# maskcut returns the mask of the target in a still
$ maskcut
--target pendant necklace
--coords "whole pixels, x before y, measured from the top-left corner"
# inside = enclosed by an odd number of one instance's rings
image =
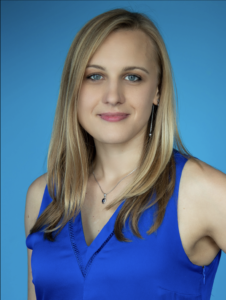
[[[94,172],[92,172],[96,181],[98,184],[101,190],[104,195],[104,198],[102,200],[103,205],[106,201],[106,197],[108,193],[109,194],[121,181],[134,172],[137,168],[135,169],[119,181],[116,185],[110,192],[106,193],[104,193],[100,185],[95,176]]]

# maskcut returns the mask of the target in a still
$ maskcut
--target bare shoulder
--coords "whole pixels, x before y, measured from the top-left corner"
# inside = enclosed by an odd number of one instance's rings
[[[36,220],[37,219],[41,204],[46,184],[47,184],[47,173],[45,173],[32,182],[28,189],[26,197],[25,216],[24,214],[25,229],[26,237],[27,237]]]
[[[225,186],[226,174],[206,163],[200,160],[194,158],[190,158],[187,162],[184,167],[182,174],[183,175],[181,179],[184,181],[185,187],[189,188],[189,185],[196,192],[203,193],[201,194],[206,194],[210,192],[216,192],[216,191],[220,192],[225,191]]]

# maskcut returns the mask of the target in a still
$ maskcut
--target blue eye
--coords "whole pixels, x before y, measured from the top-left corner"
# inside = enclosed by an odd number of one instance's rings
[[[91,80],[92,81],[99,81],[98,76],[102,77],[102,75],[98,74],[92,74],[86,77],[86,78]],[[130,79],[134,77],[138,79],[135,80],[128,80],[134,82],[143,80],[140,78],[142,77],[133,74],[129,74],[131,75],[128,75],[124,78],[129,77],[130,77]]]
[[[98,74],[93,74],[89,76],[88,75],[87,79],[91,79],[92,81],[96,81],[98,80],[91,78],[94,76],[102,76]]]
[[[132,80],[132,82],[140,81],[141,79],[141,77],[136,75],[130,74],[132,75],[128,75],[125,77],[131,77],[129,78],[134,77],[139,78],[136,80]]]

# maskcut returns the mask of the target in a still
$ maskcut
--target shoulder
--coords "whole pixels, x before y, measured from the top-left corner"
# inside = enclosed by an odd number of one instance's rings
[[[216,192],[218,194],[221,192],[225,192],[226,184],[226,174],[218,170],[206,163],[202,161],[195,158],[190,158],[186,163],[182,172],[182,179],[186,185],[187,189],[192,190],[197,194],[195,195],[201,194],[206,196]]]
[[[26,197],[25,216],[24,214],[25,230],[26,235],[27,237],[29,233],[31,228],[32,228],[36,221],[40,208],[44,192],[47,182],[47,173],[45,173],[32,182],[28,189]]]
[[[191,158],[186,163],[182,172],[180,187],[181,199],[184,209],[187,209],[192,212],[194,222],[197,223],[197,227],[199,228],[200,238],[204,236],[211,236],[218,246],[226,252],[226,242],[222,242],[226,239],[226,233],[224,229],[226,226],[226,174],[218,170],[204,162],[195,158]]]

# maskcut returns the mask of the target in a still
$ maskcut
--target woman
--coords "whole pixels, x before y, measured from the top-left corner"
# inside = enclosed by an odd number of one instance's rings
[[[209,299],[222,250],[226,253],[226,175],[190,155],[181,142],[177,129],[172,74],[169,58],[163,41],[156,27],[146,15],[132,12],[122,9],[116,9],[104,13],[89,21],[77,34],[71,46],[65,63],[48,157],[48,172],[34,181],[28,189],[26,203],[25,219],[28,253],[28,299],[197,299]]]

